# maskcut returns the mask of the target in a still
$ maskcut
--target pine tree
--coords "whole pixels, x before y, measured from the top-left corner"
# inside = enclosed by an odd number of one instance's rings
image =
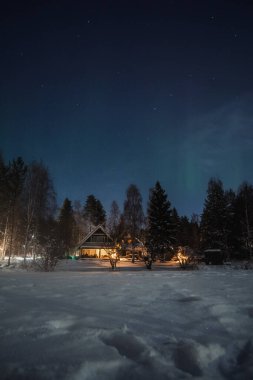
[[[198,218],[196,214],[195,215],[193,214],[190,221],[187,216],[184,216],[180,217],[179,225],[178,240],[179,245],[182,246],[189,247],[195,251],[199,249],[200,236],[199,231],[199,227]]]
[[[75,224],[74,214],[73,212],[72,205],[71,201],[67,198],[66,198],[63,203],[62,207],[60,211],[58,222],[59,240],[63,249],[64,249],[64,252],[69,253],[70,249],[74,246],[75,240],[74,242]]]
[[[77,200],[73,202],[73,210],[75,222],[75,239],[78,243],[83,237],[87,232],[85,228],[85,222],[83,216],[83,212],[81,202],[78,200]]]
[[[185,247],[190,245],[190,224],[189,220],[187,216],[182,216],[181,218],[180,216],[179,229],[179,245]]]
[[[221,180],[212,178],[208,183],[207,196],[205,200],[203,212],[201,222],[201,242],[202,248],[207,249],[223,249],[223,250],[227,248],[227,206],[226,199]]]
[[[235,216],[234,221],[235,225],[235,229],[237,244],[237,250],[245,250],[250,257],[252,257],[253,235],[253,186],[245,182],[239,187],[238,193],[235,200],[235,210],[234,208]],[[244,254],[241,252],[241,256]]]
[[[228,250],[228,253],[233,255],[233,253],[237,248],[237,236],[238,234],[236,224],[236,208],[235,210],[236,202],[236,196],[235,192],[231,189],[227,191],[225,191],[226,209],[226,242]]]
[[[104,225],[106,221],[106,214],[102,204],[98,199],[96,199],[94,195],[89,195],[86,200],[85,206],[84,207],[83,214],[84,218],[89,225],[91,225],[96,226],[100,224]]]
[[[197,214],[193,214],[191,217],[189,229],[189,246],[196,252],[199,250],[200,246],[200,233],[199,218]]]
[[[181,219],[179,216],[177,211],[175,207],[173,207],[171,213],[171,223],[174,228],[173,227],[174,233],[174,241],[173,245],[177,246],[179,245],[183,245],[181,244],[180,227],[180,223]]]
[[[171,214],[172,212],[171,207],[171,203],[167,199],[167,195],[165,191],[161,186],[159,182],[157,182],[154,188],[150,190],[150,195],[148,207],[148,223],[146,244],[149,252],[154,260],[157,255],[160,259],[164,259],[165,255],[168,255],[175,240],[175,227],[172,222]]]

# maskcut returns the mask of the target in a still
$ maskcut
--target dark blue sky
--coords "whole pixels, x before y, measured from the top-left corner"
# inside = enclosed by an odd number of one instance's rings
[[[167,192],[170,200],[181,214],[201,213],[208,181],[211,176],[219,176],[227,187],[237,188],[244,179],[252,182],[253,168],[253,1],[182,1],[46,1],[44,0],[11,2],[3,6],[0,17],[1,61],[1,81],[0,114],[1,118],[0,147],[6,161],[20,155],[27,161],[42,160],[48,166],[54,181],[59,203],[66,197],[83,202],[91,192],[108,208],[114,199],[122,206],[127,186],[133,182],[139,187],[146,203],[149,189],[158,179]]]

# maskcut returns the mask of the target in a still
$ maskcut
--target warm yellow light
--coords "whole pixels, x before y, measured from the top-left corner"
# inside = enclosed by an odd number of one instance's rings
[[[183,253],[183,250],[180,246],[178,249],[177,256],[177,260],[178,260],[180,264],[183,264],[190,258]]]

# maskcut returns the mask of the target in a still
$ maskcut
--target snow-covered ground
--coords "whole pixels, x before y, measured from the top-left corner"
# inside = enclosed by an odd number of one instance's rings
[[[0,269],[0,379],[23,380],[51,379],[72,380],[96,380],[113,379],[132,380],[143,379],[147,380],[180,379],[253,379],[253,270],[235,270],[230,267],[215,267],[207,266],[197,271],[183,271],[167,266],[154,267],[152,271],[148,271],[143,264],[120,263],[118,270],[112,273],[107,262],[92,260],[74,261],[68,260],[60,263],[55,272],[47,273]]]

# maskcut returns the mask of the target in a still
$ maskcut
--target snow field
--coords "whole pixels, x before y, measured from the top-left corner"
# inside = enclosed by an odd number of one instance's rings
[[[142,379],[222,379],[253,379],[253,348],[252,344],[253,320],[253,271],[239,270],[223,267],[210,267],[197,271],[181,271],[174,268],[155,267],[150,272],[141,264],[120,263],[119,269],[113,273],[106,262],[92,261],[63,261],[54,273],[28,272],[3,269],[0,274],[0,359],[1,379],[63,379],[67,380]]]

